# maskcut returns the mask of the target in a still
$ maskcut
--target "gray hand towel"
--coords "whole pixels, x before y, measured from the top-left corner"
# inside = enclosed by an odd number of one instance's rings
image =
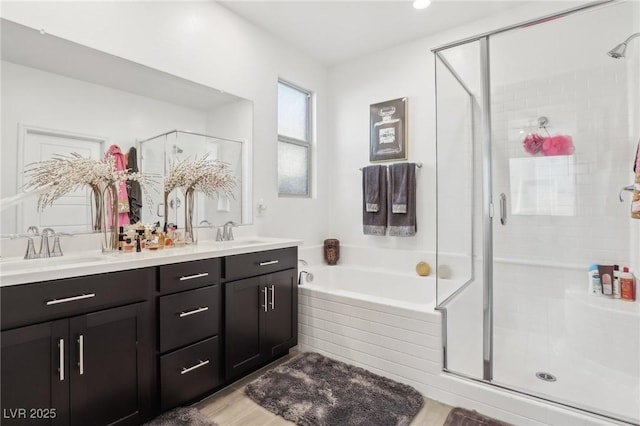
[[[363,231],[365,235],[373,235],[384,236],[386,232],[387,218],[387,189],[386,166],[375,165],[363,168]],[[377,193],[377,199],[373,196]],[[374,207],[377,203],[377,209]]]
[[[389,167],[390,192],[389,221],[389,235],[406,237],[415,235],[417,231],[416,210],[416,178],[415,171],[416,167],[415,163],[397,163]]]
[[[380,211],[380,196],[381,192],[385,192],[387,188],[381,188],[380,171],[381,166],[369,166],[363,168],[363,174],[364,184],[363,182],[365,205],[365,211],[374,213]]]

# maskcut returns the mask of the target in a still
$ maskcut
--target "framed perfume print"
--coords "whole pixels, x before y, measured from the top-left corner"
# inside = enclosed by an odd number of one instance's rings
[[[406,120],[406,109],[407,99],[406,97],[370,105],[370,161],[386,161],[407,159]]]

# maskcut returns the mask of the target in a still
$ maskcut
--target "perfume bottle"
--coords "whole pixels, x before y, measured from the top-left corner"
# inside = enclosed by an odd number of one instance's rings
[[[399,118],[394,117],[396,110],[394,106],[382,107],[378,112],[378,114],[382,119],[374,123],[374,142],[378,148],[377,151],[378,154],[396,154],[401,152],[402,148],[400,142],[403,136],[401,123]]]

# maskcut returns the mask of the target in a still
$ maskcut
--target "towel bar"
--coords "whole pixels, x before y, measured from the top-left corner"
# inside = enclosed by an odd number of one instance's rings
[[[423,164],[422,162],[419,162],[415,163],[417,168],[422,168]],[[363,167],[360,167],[359,170],[362,171],[363,169]]]

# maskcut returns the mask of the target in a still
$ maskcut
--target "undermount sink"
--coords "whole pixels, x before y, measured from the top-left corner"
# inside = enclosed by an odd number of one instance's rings
[[[89,256],[72,256],[68,257],[64,256],[60,257],[54,257],[38,259],[8,259],[0,261],[0,273],[10,273],[16,271],[21,271],[37,269],[41,269],[64,266],[77,265],[105,261],[104,257],[96,255]]]
[[[256,245],[269,243],[271,241],[267,239],[247,239],[243,240],[219,241],[213,241],[199,242],[198,244],[206,245],[210,245],[221,248],[221,249],[235,247]]]

